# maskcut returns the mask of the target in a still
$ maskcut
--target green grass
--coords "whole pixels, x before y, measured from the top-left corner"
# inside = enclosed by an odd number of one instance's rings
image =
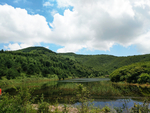
[[[91,105],[92,106],[88,106],[88,101],[89,99],[84,97],[88,97],[88,88],[86,88],[82,85],[76,85],[75,91],[76,93],[77,94],[82,106],[76,107],[78,108],[73,107],[69,107],[66,105],[65,104],[60,106],[56,101],[54,106],[52,108],[52,105],[46,102],[44,97],[43,94],[40,98],[40,99],[37,104],[34,104],[34,102],[35,98],[31,96],[31,93],[30,93],[32,89],[31,89],[27,87],[20,87],[19,91],[18,89],[18,94],[14,96],[4,93],[3,94],[0,99],[0,112],[5,113],[42,113],[52,113],[52,111],[51,111],[53,108],[53,113],[65,113],[70,112],[69,109],[69,108],[80,113],[111,113],[114,111],[119,113],[123,111],[125,109],[127,109],[129,113],[148,113],[150,110],[148,109],[148,105],[145,101],[143,105],[136,104],[131,108],[130,109],[126,107],[120,108],[111,108],[107,106],[106,106],[102,108],[94,107]],[[35,106],[37,107],[33,107],[33,105]],[[60,108],[62,109],[58,109],[58,107]]]
[[[94,83],[90,86],[88,86],[88,89],[90,89],[90,92],[94,95],[103,96],[107,97],[108,96],[122,96],[122,91],[117,89],[113,87],[112,82],[108,81],[110,82],[106,81],[102,81],[100,82],[96,82]]]
[[[75,89],[76,85],[76,83],[69,83],[67,84],[63,84],[58,88],[61,89]]]
[[[54,81],[58,80],[57,76],[56,78],[52,78],[40,77],[31,78],[33,77],[30,78],[18,79],[13,79],[9,80],[5,78],[4,77],[1,81],[0,79],[0,87],[4,90],[14,87],[26,86],[29,87],[41,87],[41,86],[49,81]]]

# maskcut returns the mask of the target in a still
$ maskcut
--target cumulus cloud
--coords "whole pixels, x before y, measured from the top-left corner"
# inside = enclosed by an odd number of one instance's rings
[[[38,15],[29,15],[25,9],[15,8],[6,4],[4,5],[0,5],[0,18],[0,43],[10,43],[8,42],[24,43],[28,45],[38,44],[38,43],[42,42],[46,42],[46,40],[51,32],[51,31],[45,18],[44,17],[37,14]],[[17,43],[16,46],[17,48]],[[22,45],[21,47],[23,47]],[[11,48],[11,45],[10,46]]]
[[[10,50],[16,50],[29,47],[32,46],[33,46],[33,44],[29,44],[21,43],[23,44],[13,43],[12,45],[10,42],[8,46],[4,46],[5,49]]]
[[[11,6],[7,5],[0,5],[0,38],[1,38],[0,42],[7,43],[11,41],[16,42],[28,44],[30,43],[34,44],[42,42],[50,43],[54,43],[62,46],[65,48],[61,48],[56,52],[76,52],[82,48],[86,48],[90,50],[96,49],[97,50],[102,50],[106,51],[110,49],[114,44],[119,44],[126,47],[131,45],[135,45],[141,53],[150,53],[150,44],[147,43],[150,42],[150,21],[149,23],[150,17],[150,0],[138,0],[140,1],[134,0],[95,0],[57,0],[58,6],[60,8],[65,7],[66,9],[63,15],[61,15],[57,12],[53,13],[54,18],[52,23],[48,23],[47,23],[45,17],[38,15],[29,15],[25,9],[15,8]],[[72,6],[73,10],[71,11],[66,8]],[[52,27],[53,28],[48,28],[48,24]],[[16,47],[22,46],[16,44]]]
[[[149,33],[146,31],[148,30],[150,25],[149,21],[150,17],[150,6],[150,2],[147,0],[140,0],[140,2],[139,2],[135,0],[107,0],[109,1],[104,0],[98,1],[100,0],[93,0],[95,1],[87,0],[75,0],[77,1],[71,0],[57,0],[59,8],[60,7],[65,7],[74,6],[73,11],[67,10],[64,12],[64,16],[62,16],[58,14],[54,15],[54,19],[53,24],[54,28],[54,32],[59,32],[58,38],[60,36],[62,37],[60,41],[63,41],[65,47],[62,50],[66,51],[66,47],[71,49],[71,45],[75,43],[79,46],[81,45],[89,49],[92,48],[99,50],[109,50],[113,45],[117,43],[123,46],[137,45],[140,52],[150,52],[150,45],[147,44],[146,44],[147,40],[148,37],[150,37]],[[146,34],[147,38],[144,38],[145,34]],[[147,46],[148,47],[144,47],[145,43]]]

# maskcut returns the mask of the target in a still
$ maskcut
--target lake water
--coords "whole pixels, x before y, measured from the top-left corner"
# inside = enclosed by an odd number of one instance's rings
[[[39,88],[35,89],[32,95],[36,96],[37,95],[42,96],[40,95],[44,94],[45,100],[50,103],[55,103],[56,101],[56,100],[60,103],[64,103],[69,104],[78,105],[80,104],[76,98],[76,91],[75,89],[77,84],[82,84],[90,91],[91,95],[91,99],[95,99],[94,100],[93,102],[95,107],[103,107],[106,105],[110,106],[111,107],[123,107],[123,104],[127,106],[129,108],[133,107],[134,103],[144,104],[143,103],[144,99],[149,100],[150,89],[149,88],[145,88],[134,86],[119,86],[112,83],[109,78],[81,78],[79,79],[74,79],[58,81],[52,81],[45,83]],[[10,93],[13,92],[15,92],[11,90],[13,89],[5,91]],[[74,100],[71,98],[75,98]]]
[[[66,83],[68,82],[73,83],[71,82],[78,83],[88,82],[92,82],[105,81],[109,81],[111,79],[107,78],[80,78],[76,79],[72,79],[60,81],[58,82],[66,82]]]
[[[128,108],[129,108],[133,107],[134,103],[139,104],[141,105],[145,99],[145,97],[143,96],[139,97],[141,95],[138,95],[140,91],[137,92],[138,97],[134,97],[132,95],[121,97],[115,97],[109,98],[111,97],[106,98],[105,96],[105,99],[102,99],[102,97],[99,99],[95,98],[97,99],[93,99],[95,100],[92,102],[95,107],[99,107],[101,108],[106,106],[106,105],[113,108],[115,107],[119,107],[123,108],[123,104],[124,105]],[[83,83],[96,82],[105,81],[107,82],[111,80],[108,78],[82,78],[80,79],[75,79],[60,81],[58,82],[71,83],[69,82],[74,83],[79,83],[83,84]],[[80,103],[78,102],[73,105],[79,105]],[[131,88],[132,90],[132,86],[128,86]],[[150,104],[149,107],[150,109]],[[91,84],[93,83],[89,83]],[[134,85],[133,87],[135,87]],[[116,98],[118,99],[115,99]]]

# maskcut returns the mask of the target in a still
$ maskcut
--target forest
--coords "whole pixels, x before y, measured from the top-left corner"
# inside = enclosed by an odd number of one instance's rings
[[[52,78],[57,77],[59,80],[67,78],[83,78],[83,77],[87,78],[98,77],[108,75],[110,75],[112,81],[116,82],[121,81],[133,82],[134,83],[136,82],[141,83],[140,78],[141,76],[145,76],[149,77],[150,72],[148,70],[149,68],[150,54],[144,55],[130,56],[124,57],[120,57],[109,55],[81,55],[73,53],[56,53],[46,48],[42,47],[31,47],[27,48],[15,51],[5,51],[1,50],[0,53],[0,80],[4,77],[8,79],[22,78],[34,76],[39,77],[43,77]],[[150,81],[145,81],[148,82]]]
[[[142,62],[136,63],[126,66],[124,66],[116,70],[110,75],[111,81],[115,82],[124,81],[130,83],[150,83],[150,61],[146,61],[148,62]]]
[[[30,77],[31,75],[45,77],[52,78],[55,76],[56,76],[60,79],[58,80],[70,77],[74,78],[77,77],[96,77],[100,76],[100,73],[97,71],[92,70],[90,67],[84,66],[79,62],[77,61],[72,60],[68,58],[65,58],[50,50],[42,47],[30,47],[28,48],[16,51],[5,51],[1,50],[0,53],[0,80],[2,77],[6,77],[8,79],[13,79],[17,78]]]
[[[71,53],[58,53],[64,57],[69,58],[73,60],[81,62],[82,64],[93,68],[94,70],[98,71],[103,75],[109,75],[115,70],[123,66],[126,66],[134,63],[141,62],[150,61],[150,54],[142,55],[126,56],[121,56],[121,57],[110,55],[82,55]]]

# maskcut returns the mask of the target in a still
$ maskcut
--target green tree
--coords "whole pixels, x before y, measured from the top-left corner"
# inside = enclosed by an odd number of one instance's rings
[[[27,71],[27,74],[32,75],[30,74],[34,74],[35,70],[34,65],[35,64],[31,63],[30,62],[29,67]]]
[[[42,75],[45,77],[49,76],[46,74],[49,74],[49,69],[46,67],[45,66],[42,70]]]
[[[149,75],[146,73],[142,73],[139,77],[138,81],[137,79],[138,83],[146,83],[150,81],[150,75]]]
[[[7,75],[7,68],[2,65],[0,65],[0,80],[1,78],[2,77]]]
[[[77,92],[76,95],[79,100],[80,103],[81,101],[81,113],[85,113],[88,112],[88,109],[85,108],[88,108],[88,103],[89,99],[88,98],[90,97],[90,93],[87,89],[86,87],[85,87],[81,84],[79,84],[78,86],[77,84],[76,91]]]
[[[5,66],[8,68],[11,68],[13,64],[12,61],[8,60],[5,62]]]
[[[28,66],[27,63],[24,62],[21,66],[24,72],[26,72],[28,70]]]
[[[12,68],[10,68],[9,70],[8,68],[7,76],[6,74],[7,79],[13,79],[19,76],[20,76],[20,74],[16,69]]]

